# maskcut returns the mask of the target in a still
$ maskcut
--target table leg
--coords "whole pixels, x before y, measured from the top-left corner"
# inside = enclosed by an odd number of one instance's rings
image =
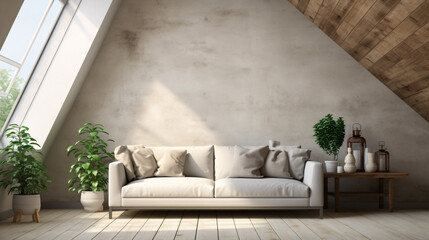
[[[384,193],[384,180],[385,179],[381,178],[379,180],[379,193]],[[381,196],[379,198],[379,208],[382,209],[384,208],[384,198],[385,197]]]
[[[327,209],[328,209],[328,178],[324,178],[324,208]]]
[[[393,194],[394,194],[393,190],[393,186],[394,180],[393,178],[389,178],[389,211],[392,212],[393,210]]]
[[[338,212],[339,210],[339,204],[340,206],[339,199],[339,178],[335,178],[335,193],[334,191],[335,199],[335,211]]]

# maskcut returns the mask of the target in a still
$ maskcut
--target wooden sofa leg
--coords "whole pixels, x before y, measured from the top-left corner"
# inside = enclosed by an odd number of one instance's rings
[[[319,215],[320,219],[323,219],[323,207],[319,209]]]
[[[112,219],[112,208],[109,208],[109,219]]]

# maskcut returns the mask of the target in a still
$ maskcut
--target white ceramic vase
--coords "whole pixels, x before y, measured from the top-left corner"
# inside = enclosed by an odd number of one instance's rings
[[[27,215],[34,214],[36,209],[40,212],[41,204],[40,196],[39,194],[31,195],[19,195],[15,194],[14,196],[13,194],[12,206],[14,214],[18,214],[20,209],[22,210],[22,214]]]
[[[377,170],[377,165],[374,160],[374,153],[368,153],[367,164],[365,166],[365,172],[376,172]]]
[[[97,192],[89,191],[82,191],[81,194],[81,203],[85,210],[89,212],[93,212],[102,211],[103,209],[104,195],[104,191],[95,191]]]
[[[351,148],[348,148],[348,153],[345,158],[344,163],[345,163],[344,167],[344,171],[347,173],[352,173],[356,172],[356,164],[355,166],[356,161],[353,155],[352,150]]]
[[[337,169],[336,170],[338,163],[337,161],[326,160],[325,163],[326,172],[331,173],[335,173]]]

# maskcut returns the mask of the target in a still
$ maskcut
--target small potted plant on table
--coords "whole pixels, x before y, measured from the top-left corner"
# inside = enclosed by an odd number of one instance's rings
[[[6,136],[9,140],[9,145],[0,150],[1,159],[0,164],[0,177],[1,175],[0,186],[9,189],[8,193],[14,193],[12,202],[14,215],[14,223],[18,216],[20,224],[22,215],[31,214],[34,222],[40,222],[39,213],[41,207],[40,190],[47,190],[46,183],[52,183],[45,170],[46,166],[44,165],[41,157],[43,156],[42,152],[35,148],[40,146],[35,139],[31,137],[28,127],[15,124],[11,124],[6,130]]]
[[[70,171],[73,177],[68,181],[69,185],[69,191],[77,191],[81,194],[81,204],[83,205],[84,209],[90,212],[103,211],[104,193],[107,189],[108,180],[106,176],[108,169],[106,165],[105,160],[114,158],[113,152],[107,152],[108,141],[114,141],[108,138],[105,142],[100,136],[100,134],[104,134],[109,135],[101,124],[85,123],[83,127],[78,130],[79,136],[85,136],[80,140],[67,148],[67,156],[73,155],[76,160],[75,163],[71,165]]]
[[[345,133],[345,126],[343,118],[339,117],[336,121],[333,118],[332,114],[328,114],[313,126],[314,132],[315,141],[325,152],[329,156],[333,155],[333,160],[325,160],[326,172],[335,172],[338,164],[338,154],[341,147],[344,141]]]

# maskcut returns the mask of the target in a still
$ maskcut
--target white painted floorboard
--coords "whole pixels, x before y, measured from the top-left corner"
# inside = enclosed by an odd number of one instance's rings
[[[187,211],[141,211],[137,210],[117,211],[113,212],[113,219],[109,219],[107,212],[88,213],[82,210],[49,210],[40,211],[41,223],[33,223],[30,216],[24,216],[22,224],[12,223],[12,218],[0,222],[0,240],[19,239],[68,239],[105,239],[194,240],[199,239],[208,240],[212,239],[233,240],[269,240],[342,239],[354,239],[358,240],[373,239],[429,239],[429,210],[398,210],[394,212],[380,211],[352,212],[337,212],[327,211],[324,219],[319,219],[317,211],[304,210],[300,211],[200,211],[193,210]]]

